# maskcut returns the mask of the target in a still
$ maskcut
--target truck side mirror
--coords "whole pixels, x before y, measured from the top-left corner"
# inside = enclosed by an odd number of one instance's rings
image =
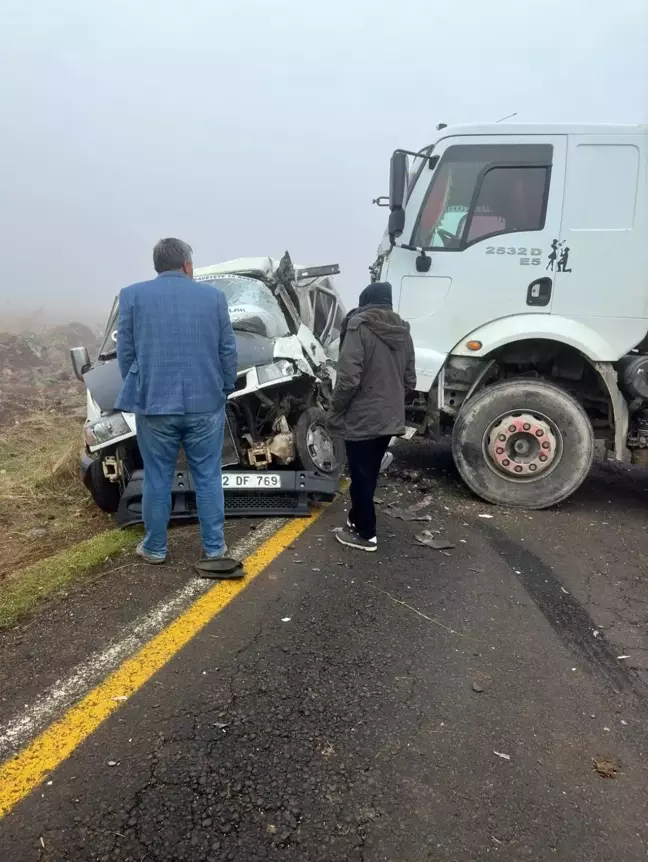
[[[390,165],[389,204],[391,211],[389,221],[389,234],[392,242],[402,234],[404,228],[405,216],[403,208],[406,190],[408,171],[408,161],[406,153],[397,149],[392,155]]]
[[[420,273],[426,273],[430,271],[431,265],[431,257],[426,254],[423,248],[420,253],[417,257],[415,263],[416,271]]]
[[[90,367],[91,363],[88,351],[84,346],[71,348],[70,351],[71,361],[75,376],[81,381],[83,380],[83,375]]]
[[[408,162],[406,153],[400,150],[396,150],[392,155],[390,162],[389,206],[392,211],[403,208],[408,172]]]

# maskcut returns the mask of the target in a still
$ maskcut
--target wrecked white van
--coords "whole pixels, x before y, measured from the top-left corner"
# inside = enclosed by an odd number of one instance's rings
[[[328,433],[324,419],[333,389],[340,334],[345,310],[331,278],[340,271],[336,265],[310,268],[294,267],[287,252],[280,261],[269,258],[245,258],[196,269],[193,277],[221,289],[226,296],[238,347],[238,374],[235,391],[228,398],[223,454],[223,481],[226,515],[306,515],[309,498],[331,499],[335,493],[344,464],[343,444]],[[117,522],[123,526],[140,521],[143,480],[142,463],[137,444],[135,415],[115,411],[114,405],[122,384],[116,357],[118,303],[115,299],[98,358],[92,362],[85,347],[73,348],[71,354],[75,373],[87,386],[87,413],[81,469],[85,484],[100,509],[117,514]],[[172,490],[172,518],[191,518],[197,515],[193,482],[181,452]]]

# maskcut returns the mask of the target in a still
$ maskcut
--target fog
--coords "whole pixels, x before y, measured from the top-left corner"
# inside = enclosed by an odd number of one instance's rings
[[[110,0],[102,4],[78,0],[41,0],[36,4],[3,0],[0,39],[0,185],[2,273],[0,284],[0,322],[40,308],[53,319],[101,320],[120,287],[151,275],[151,248],[160,236],[177,235],[193,245],[197,265],[248,255],[280,255],[289,248],[294,260],[309,265],[340,262],[340,288],[349,303],[364,285],[384,228],[387,210],[371,206],[373,197],[386,193],[389,156],[395,147],[418,148],[431,140],[437,123],[492,121],[517,111],[516,121],[648,122],[648,5],[642,0],[620,0],[596,13],[590,0],[470,0],[444,5],[423,0],[331,0],[317,5],[290,0],[243,0],[237,5],[210,0]]]

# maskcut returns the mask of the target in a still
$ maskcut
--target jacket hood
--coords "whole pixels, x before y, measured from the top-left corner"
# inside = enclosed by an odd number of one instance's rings
[[[374,334],[378,338],[393,350],[401,349],[407,343],[410,327],[398,314],[391,309],[384,306],[365,306],[356,313],[348,323],[348,330],[358,329],[362,325],[366,325]]]

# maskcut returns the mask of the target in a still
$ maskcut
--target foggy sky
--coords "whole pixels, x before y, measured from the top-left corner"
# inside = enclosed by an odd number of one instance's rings
[[[0,283],[0,321],[10,313],[44,306],[64,317],[103,319],[114,294],[125,284],[151,276],[151,247],[162,236],[177,235],[193,245],[197,266],[246,255],[281,255],[287,247],[295,261],[309,265],[340,262],[342,292],[349,303],[368,280],[367,270],[381,238],[387,211],[370,205],[373,197],[387,192],[388,158],[395,147],[417,148],[431,141],[437,123],[492,121],[517,111],[517,121],[648,122],[648,4],[643,0],[619,0],[596,11],[592,0],[471,0],[446,4],[429,0],[328,0],[311,4],[298,0],[182,0],[107,0],[103,4],[77,0],[2,0],[0,26],[0,193],[2,272]]]

